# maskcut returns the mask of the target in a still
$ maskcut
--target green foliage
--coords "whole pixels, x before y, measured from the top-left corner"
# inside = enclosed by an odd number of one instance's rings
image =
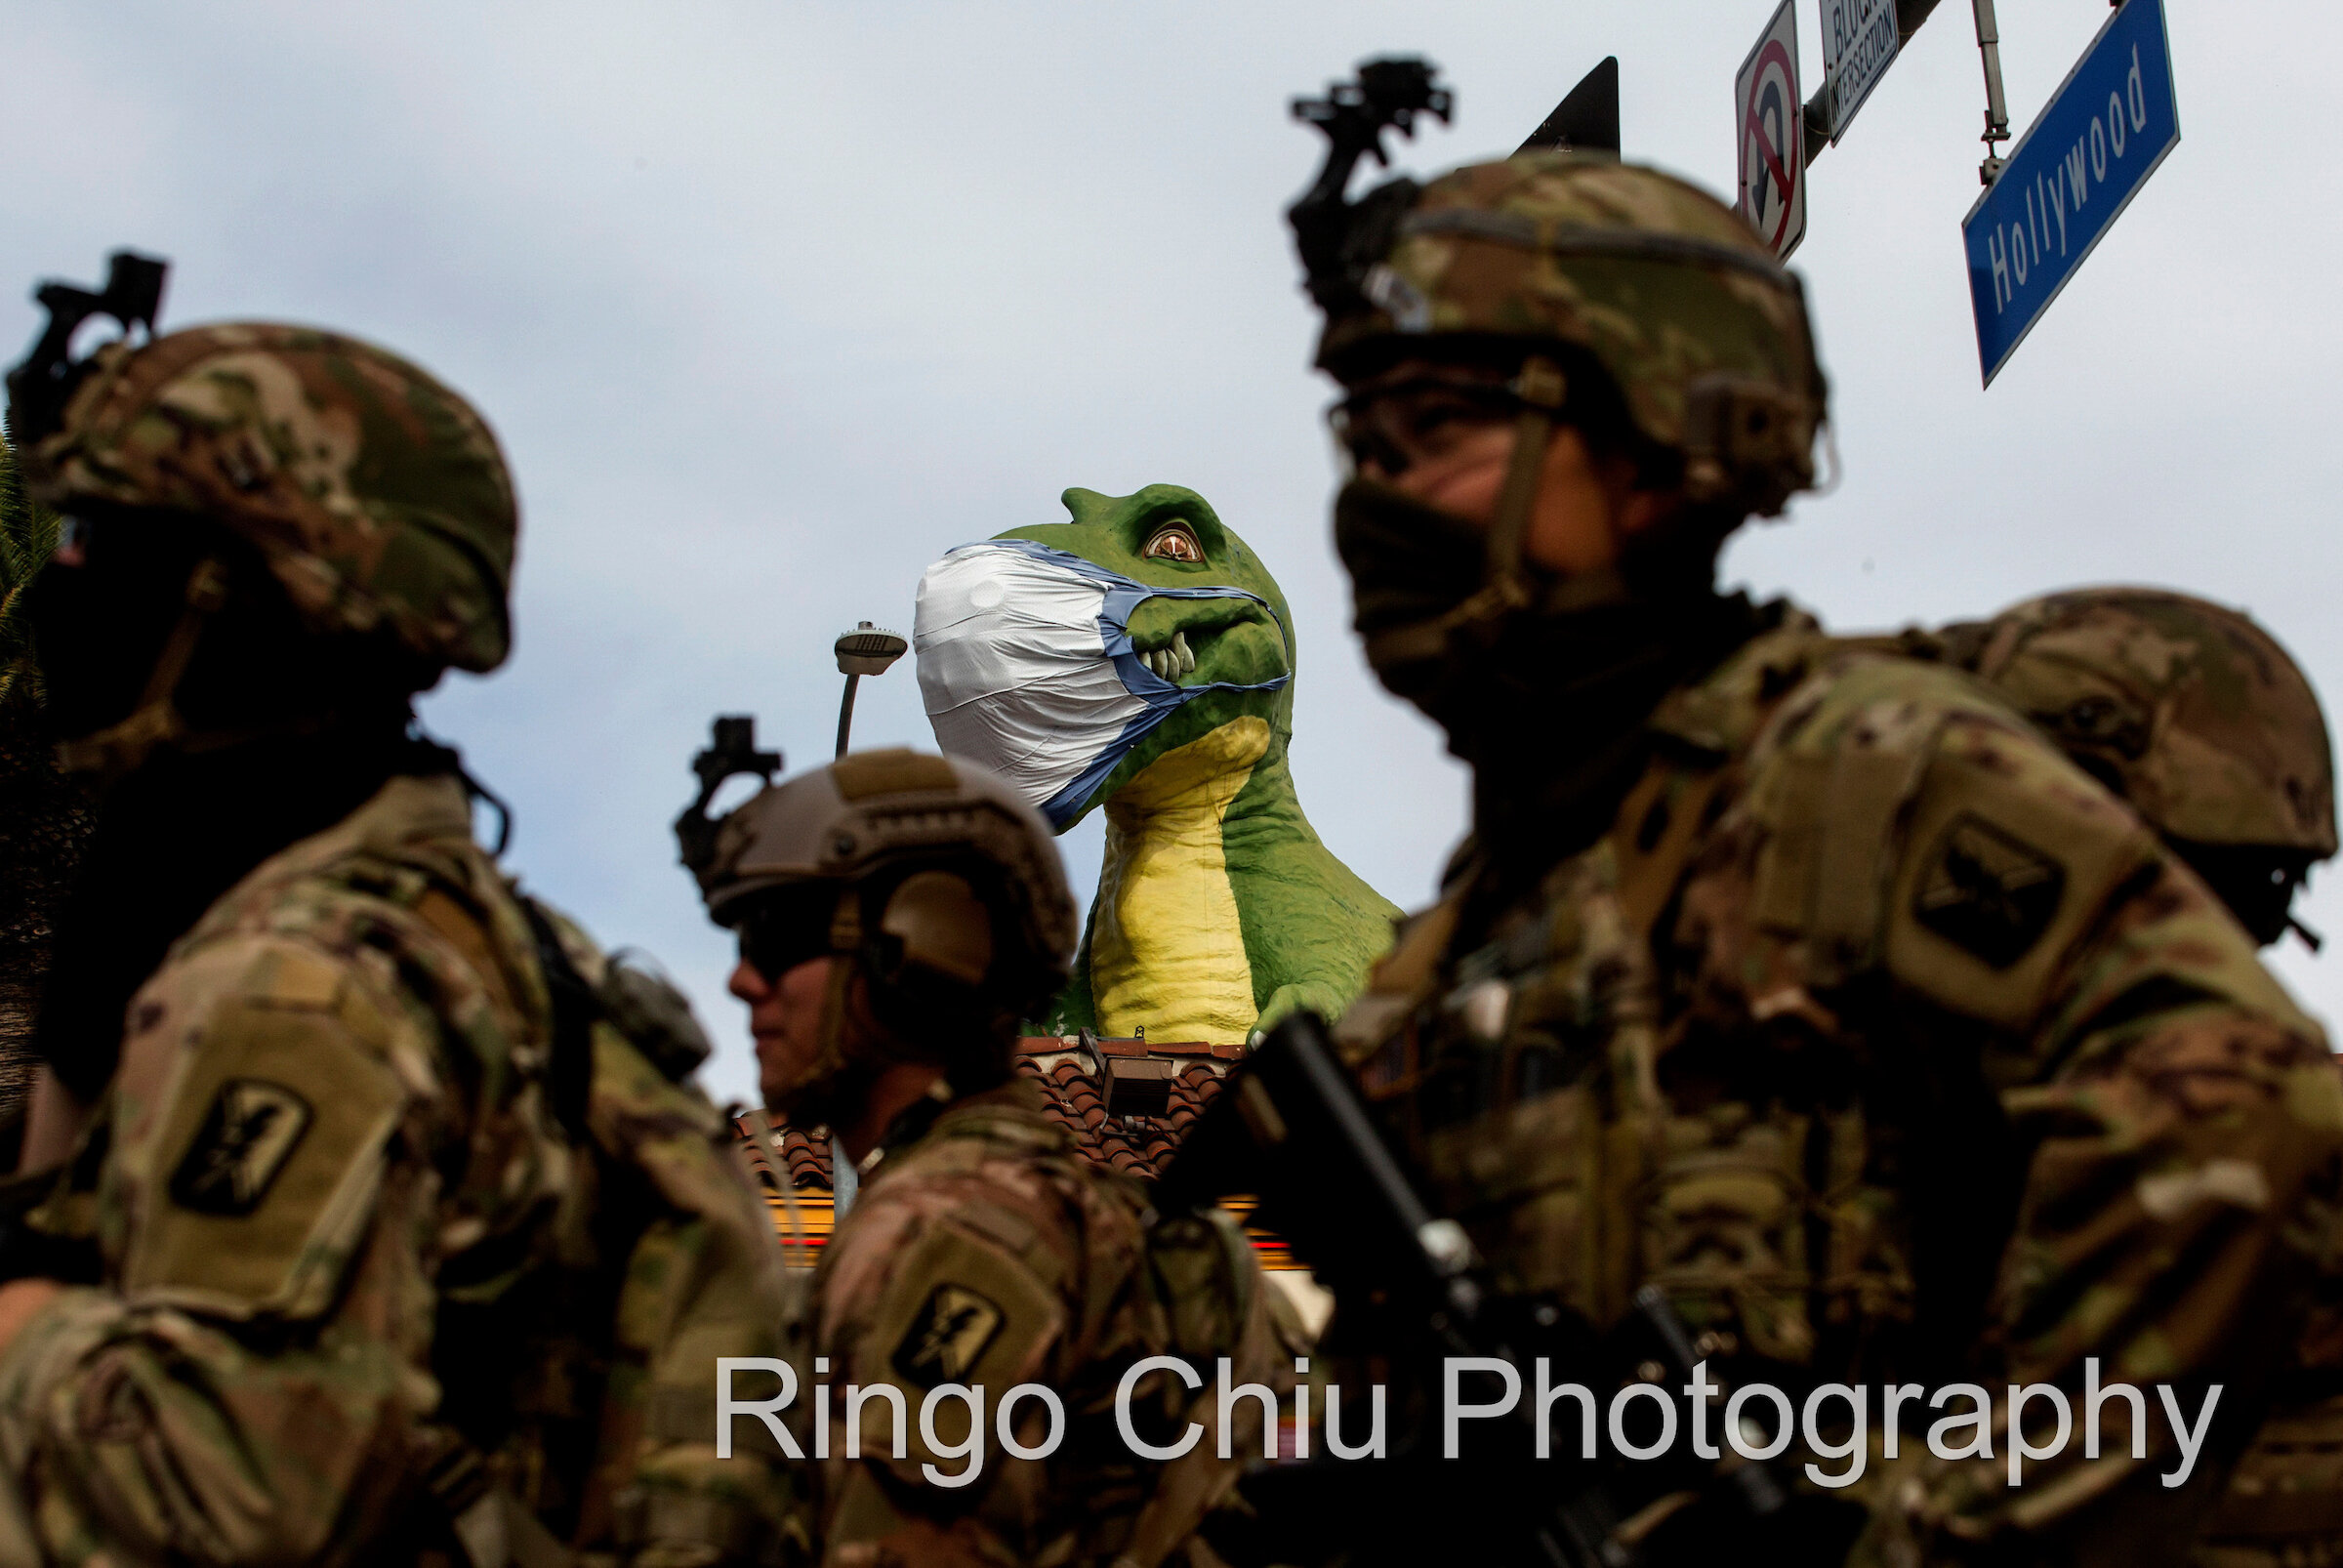
[[[23,489],[14,447],[0,435],[0,708],[39,697],[39,674],[32,656],[28,628],[21,608],[33,578],[57,546],[58,517],[34,503]]]

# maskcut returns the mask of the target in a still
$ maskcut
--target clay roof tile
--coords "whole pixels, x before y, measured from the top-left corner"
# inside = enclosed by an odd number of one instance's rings
[[[1094,1165],[1159,1176],[1192,1126],[1221,1091],[1221,1078],[1212,1063],[1227,1053],[1215,1048],[1130,1041],[1104,1042],[1101,1053],[1118,1058],[1143,1056],[1174,1063],[1163,1116],[1136,1118],[1109,1114],[1102,1087],[1088,1056],[1077,1055],[1043,1071],[1034,1060],[1039,1053],[1069,1048],[1055,1036],[1025,1042],[1017,1065],[1046,1088],[1046,1107],[1053,1122],[1069,1131],[1078,1151]]]

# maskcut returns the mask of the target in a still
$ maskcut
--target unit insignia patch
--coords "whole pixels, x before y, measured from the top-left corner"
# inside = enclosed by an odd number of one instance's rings
[[[946,1283],[934,1288],[891,1355],[891,1365],[903,1378],[926,1387],[963,1382],[1003,1329],[1005,1314],[994,1301],[968,1287]]]
[[[1970,813],[1953,820],[1941,838],[1915,893],[1913,913],[1918,923],[1997,969],[2008,969],[2034,947],[2056,916],[2063,898],[2065,870],[2054,858]]]
[[[312,1108],[301,1094],[281,1085],[259,1079],[230,1079],[223,1084],[188,1150],[171,1178],[169,1193],[179,1206],[202,1214],[242,1217],[257,1208],[312,1121]]]

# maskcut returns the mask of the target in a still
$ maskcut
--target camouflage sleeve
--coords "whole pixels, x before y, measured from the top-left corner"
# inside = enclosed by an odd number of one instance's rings
[[[2032,730],[1947,676],[1943,693],[1863,690],[1820,726],[1806,793],[1848,819],[1882,810],[1880,838],[1904,846],[1874,881],[1852,854],[1808,888],[1807,922],[1824,942],[1870,928],[1907,1004],[1969,1019],[2014,1135],[2016,1217],[1991,1303],[1980,1377],[1995,1395],[1992,1458],[1937,1459],[1907,1429],[1900,1472],[1882,1488],[1867,1554],[1885,1560],[2060,1557],[2081,1540],[2125,1542],[2130,1560],[2155,1560],[2184,1547],[2251,1425],[2329,1245],[2343,1161],[2343,1091],[2320,1032],[2261,966],[2251,940],[2195,876],[2166,854],[2135,817]],[[2010,1484],[2010,1388],[2054,1384],[2074,1414],[2071,1439],[2057,1458],[2029,1463]],[[2103,1403],[2096,1459],[2086,1454],[2084,1391],[2090,1379],[2145,1390],[2145,1458],[2133,1458],[2129,1402]],[[2157,1385],[2165,1383],[2193,1424],[2214,1384],[2223,1389],[2211,1437],[2177,1438]],[[2057,1406],[2038,1395],[2022,1412],[2034,1447],[2050,1446]],[[2181,1455],[2201,1445],[2186,1485]],[[1858,910],[1885,898],[1876,926]]]
[[[789,1305],[778,1240],[750,1176],[733,1154],[728,1122],[694,1090],[674,1083],[607,1026],[595,1030],[596,1064],[590,1117],[593,1135],[605,1148],[626,1149],[629,1166],[648,1177],[665,1211],[647,1224],[624,1261],[616,1301],[616,1363],[603,1395],[605,1461],[619,1472],[607,1489],[619,1513],[606,1527],[635,1568],[702,1568],[711,1563],[769,1560],[769,1542],[784,1540],[793,1563],[811,1553],[791,1487],[798,1471],[759,1421],[734,1418],[729,1458],[719,1453],[716,1370],[722,1357],[784,1357]],[[591,1519],[580,1534],[601,1533]]]
[[[432,1298],[422,1260],[435,1224],[436,1175],[424,1160],[446,1110],[427,1022],[353,963],[293,938],[261,934],[215,943],[170,965],[138,998],[112,1095],[115,1132],[101,1188],[102,1230],[113,1288],[70,1290],[37,1316],[0,1357],[0,1453],[12,1490],[0,1528],[31,1533],[46,1560],[234,1564],[332,1559],[381,1524],[409,1465],[417,1425],[438,1394],[428,1366]]]
[[[1026,1529],[1043,1514],[1048,1461],[1016,1459],[1003,1451],[992,1431],[998,1401],[1019,1382],[1063,1386],[1061,1360],[1072,1316],[1048,1260],[1059,1251],[1032,1217],[998,1201],[978,1173],[906,1172],[864,1192],[816,1283],[814,1349],[833,1387],[819,1534],[828,1562],[899,1560],[936,1563],[1024,1560]],[[966,1400],[936,1391],[951,1384],[984,1390],[983,1424],[973,1428]],[[1042,1409],[1029,1401],[1017,1411],[1027,1444],[1038,1442]],[[849,1454],[848,1424],[858,1426],[859,1459]],[[959,1452],[972,1438],[982,1441],[975,1460]]]

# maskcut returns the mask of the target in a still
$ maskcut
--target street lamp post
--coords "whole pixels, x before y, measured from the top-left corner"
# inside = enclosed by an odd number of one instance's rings
[[[843,758],[847,752],[852,715],[859,682],[863,676],[882,676],[908,648],[908,640],[898,633],[876,627],[867,619],[838,638],[834,645],[838,668],[845,677],[837,733],[835,756]]]

